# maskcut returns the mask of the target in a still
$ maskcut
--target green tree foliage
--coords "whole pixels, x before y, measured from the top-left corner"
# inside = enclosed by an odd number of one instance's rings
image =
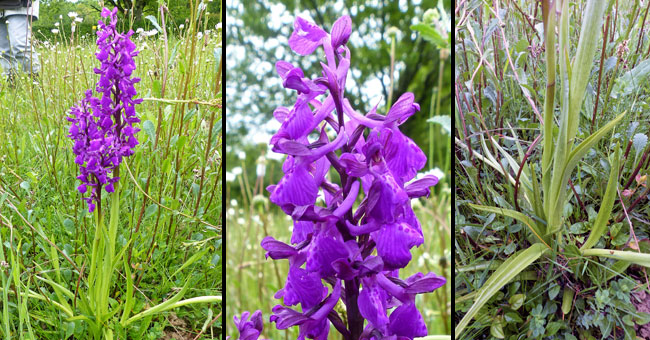
[[[414,92],[416,101],[421,105],[421,112],[410,119],[404,126],[404,131],[426,150],[428,143],[428,125],[426,121],[430,115],[432,95],[438,80],[439,53],[434,44],[422,38],[420,34],[409,27],[422,21],[423,12],[438,5],[435,0],[409,1],[380,1],[371,3],[364,1],[338,1],[314,0],[302,2],[286,0],[272,0],[263,2],[239,0],[228,7],[227,34],[227,88],[228,116],[242,115],[243,119],[228,120],[227,137],[230,145],[242,143],[248,131],[272,118],[272,112],[278,105],[290,105],[289,92],[282,88],[274,67],[275,61],[286,60],[302,66],[319,64],[314,62],[308,63],[290,50],[286,42],[293,29],[292,20],[297,15],[309,15],[319,25],[329,31],[334,21],[341,15],[349,14],[353,21],[353,33],[348,44],[352,54],[351,74],[346,93],[355,107],[362,112],[367,112],[376,102],[372,103],[360,85],[375,84],[379,87],[384,99],[379,111],[385,113],[385,102],[388,97],[390,84],[390,39],[387,31],[393,26],[399,29],[396,52],[395,84],[392,99],[393,103],[403,92]],[[441,114],[451,114],[451,84],[447,81],[442,90]],[[445,68],[445,79],[451,79],[450,57]],[[314,69],[305,69],[306,74],[314,75],[321,71]],[[451,1],[444,1],[444,6],[449,10]],[[448,153],[445,145],[435,146],[443,150]]]
[[[65,0],[41,0],[39,21],[34,22],[34,31],[39,39],[51,39],[53,35],[51,30],[56,28],[68,37],[70,33],[70,29],[73,19],[69,17],[68,13],[75,12],[84,20],[76,25],[76,34],[81,35],[93,33],[93,26],[96,26],[100,16],[102,5],[101,1],[93,0],[79,0],[72,2]],[[191,8],[190,1],[195,4],[197,0],[104,0],[103,5],[109,8],[118,7],[119,16],[125,17],[134,30],[139,27],[147,29],[153,29],[152,23],[144,18],[149,15],[153,16],[159,20],[160,16],[159,6],[164,5],[167,9],[166,17],[167,29],[172,30],[177,29],[181,24],[185,24],[189,21]],[[220,1],[216,0],[208,1],[204,0],[206,7],[203,13],[205,26],[198,30],[213,29],[220,20]],[[133,16],[126,10],[133,8]],[[60,26],[54,26],[58,22]]]

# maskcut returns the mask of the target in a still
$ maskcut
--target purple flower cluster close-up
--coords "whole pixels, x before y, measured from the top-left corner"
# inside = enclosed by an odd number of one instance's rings
[[[138,142],[135,135],[140,129],[132,125],[141,121],[136,116],[135,105],[141,103],[143,99],[133,99],[137,93],[134,86],[141,79],[131,76],[136,67],[132,57],[139,55],[135,45],[131,40],[132,30],[125,34],[118,32],[116,28],[117,20],[117,7],[111,11],[104,7],[101,13],[102,17],[107,18],[107,22],[99,21],[96,58],[101,62],[101,66],[93,71],[100,76],[95,89],[97,97],[93,96],[93,90],[87,90],[84,98],[77,105],[72,107],[70,114],[67,118],[71,123],[68,137],[74,140],[73,150],[76,156],[75,163],[79,166],[81,174],[77,177],[82,183],[77,190],[84,195],[90,186],[90,197],[84,197],[91,213],[99,201],[102,187],[108,192],[114,192],[114,185],[119,179],[115,172],[124,157],[132,155]]]
[[[233,319],[240,336],[239,340],[257,340],[261,334],[263,330],[263,325],[262,314],[260,310],[258,310],[251,314],[247,311],[243,312],[240,319],[238,316],[234,316]],[[228,340],[231,337],[227,337]]]
[[[370,339],[410,339],[427,335],[426,325],[415,304],[415,295],[434,291],[446,283],[445,279],[432,273],[418,273],[405,279],[399,278],[399,271],[411,262],[411,249],[424,243],[424,234],[410,203],[411,199],[429,195],[430,188],[439,181],[434,175],[428,175],[416,180],[416,174],[426,164],[426,156],[414,142],[400,131],[399,126],[421,109],[411,93],[404,93],[393,104],[385,115],[377,113],[377,105],[366,114],[358,113],[345,96],[345,84],[351,61],[351,53],[347,45],[352,26],[350,16],[343,16],[335,22],[330,33],[305,19],[297,17],[289,43],[292,50],[303,56],[314,53],[319,47],[323,48],[326,63],[322,63],[322,76],[307,78],[302,69],[284,61],[277,61],[276,68],[286,89],[293,90],[297,96],[293,107],[278,107],[273,115],[281,124],[281,129],[271,138],[272,151],[288,155],[283,166],[284,175],[278,184],[269,186],[270,199],[294,220],[290,245],[268,236],[261,242],[268,258],[289,260],[290,267],[284,288],[274,295],[284,303],[274,307],[270,319],[280,329],[299,326],[299,339],[327,339],[332,324],[345,340]],[[346,316],[341,317],[336,306],[341,301],[345,306]],[[317,204],[319,195],[324,203]]]

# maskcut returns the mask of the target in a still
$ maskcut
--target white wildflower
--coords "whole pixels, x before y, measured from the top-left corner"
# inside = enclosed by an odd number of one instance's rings
[[[156,30],[155,28],[149,31],[145,31],[142,33],[143,35],[148,37],[153,36],[157,34],[158,34],[158,30]]]

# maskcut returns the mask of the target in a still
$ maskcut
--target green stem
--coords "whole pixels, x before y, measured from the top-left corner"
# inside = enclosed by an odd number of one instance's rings
[[[101,210],[101,206],[98,206],[94,213],[95,223],[95,235],[92,246],[91,261],[89,277],[88,278],[89,288],[91,291],[91,303],[96,304],[98,300],[96,280],[95,280],[97,268],[97,260],[99,256],[101,236],[102,223]]]
[[[395,59],[396,39],[394,33],[391,38],[391,51],[390,55],[391,59],[390,80],[390,86],[388,95],[388,99],[386,103],[386,112],[388,112],[391,106],[392,102],[393,91],[394,85],[394,67]]]
[[[440,57],[439,65],[438,84],[437,90],[432,95],[430,110],[430,118],[434,118],[434,111],[436,115],[440,114],[440,103],[442,86],[443,82],[444,70],[445,59]],[[429,123],[429,158],[428,156],[429,164],[429,169],[433,169],[433,162],[434,128],[433,123]],[[435,97],[435,112],[433,108],[434,102],[434,95]]]
[[[111,197],[110,216],[108,234],[108,241],[106,245],[106,251],[104,259],[104,266],[102,278],[102,308],[101,312],[102,318],[109,313],[109,297],[112,284],[112,278],[115,255],[116,239],[119,221],[119,213],[120,191],[119,181],[114,184],[114,191]],[[114,172],[115,177],[119,177],[119,167]]]
[[[101,212],[101,205],[99,202],[94,212],[95,224],[95,235],[92,247],[90,271],[88,282],[90,294],[90,302],[92,307],[94,307],[94,313],[99,322],[99,318],[101,314],[101,281],[97,279],[97,271],[101,269],[97,264],[99,258],[103,257],[103,242],[102,235],[104,227],[103,224],[103,216]],[[93,327],[92,329],[95,339],[99,339],[101,335],[99,327]]]

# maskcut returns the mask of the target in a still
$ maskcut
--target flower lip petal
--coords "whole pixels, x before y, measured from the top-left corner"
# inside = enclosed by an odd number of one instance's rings
[[[405,189],[409,197],[413,198],[425,196],[429,196],[430,192],[429,188],[436,185],[439,180],[436,176],[432,175],[425,175],[423,178],[407,183]]]
[[[397,307],[391,314],[389,318],[389,330],[394,334],[400,336],[405,336],[411,339],[419,337],[423,337],[427,335],[427,328],[422,316],[415,306],[414,302],[409,302]]]
[[[292,139],[297,139],[306,135],[311,131],[307,131],[312,125],[314,117],[312,112],[307,102],[299,99],[283,123],[281,129],[282,131],[286,131]]]
[[[419,294],[432,292],[437,289],[441,287],[446,283],[446,279],[444,277],[438,276],[433,273],[429,273],[425,275],[418,275],[418,273],[407,279],[408,285],[405,290],[407,294]]]
[[[410,92],[406,92],[393,104],[388,113],[384,122],[387,125],[395,122],[399,125],[406,121],[411,115],[420,110],[419,104],[414,103],[414,94]]]
[[[275,240],[272,236],[267,236],[262,240],[261,244],[262,248],[266,250],[266,258],[270,257],[273,259],[283,259],[288,258],[297,254],[297,250],[295,248],[280,241]]]
[[[286,79],[286,76],[288,72],[295,68],[292,64],[286,61],[282,60],[276,62],[275,66],[278,73],[283,80]]]
[[[316,48],[322,44],[322,40],[329,34],[315,24],[297,16],[294,23],[294,30],[289,40],[289,44],[292,50],[301,55],[307,55],[312,53]]]
[[[290,109],[286,107],[280,106],[274,110],[273,115],[276,120],[281,123],[283,123],[289,115],[290,113]]]
[[[371,280],[366,279],[363,280],[364,286],[359,295],[358,300],[358,304],[361,315],[374,327],[385,333],[387,327],[389,322],[389,318],[386,314],[388,296],[384,290]]]
[[[302,70],[299,68],[294,68],[288,72],[282,86],[286,87],[285,88],[297,90],[299,93],[303,93],[307,94],[310,93],[310,88],[303,80],[304,75]]]
[[[384,262],[384,269],[393,270],[403,268],[409,263],[412,257],[410,251],[413,246],[420,246],[423,242],[423,238],[419,232],[406,223],[401,222],[384,225],[380,230],[371,234],[377,245],[377,252]]]
[[[336,20],[332,28],[331,33],[331,41],[332,47],[336,50],[339,46],[344,45],[347,43],[351,33],[351,20],[350,16],[346,15]]]
[[[294,169],[285,175],[274,189],[273,193],[269,196],[272,202],[281,206],[288,204],[292,204],[298,206],[312,205],[315,203],[318,193],[318,188],[312,176],[303,165],[297,165]]]
[[[303,310],[311,308],[319,303],[324,298],[324,287],[320,278],[317,273],[309,272],[302,268],[295,266],[291,266],[289,272],[284,292],[284,301],[286,305],[295,305],[300,303]]]
[[[414,178],[418,170],[422,169],[426,163],[427,159],[423,152],[415,142],[406,136],[405,136],[398,128],[395,127],[391,128],[385,128],[381,130],[381,138],[384,148],[383,153],[388,167],[395,177],[399,179],[401,183],[407,182]],[[390,130],[392,133],[386,133]]]

